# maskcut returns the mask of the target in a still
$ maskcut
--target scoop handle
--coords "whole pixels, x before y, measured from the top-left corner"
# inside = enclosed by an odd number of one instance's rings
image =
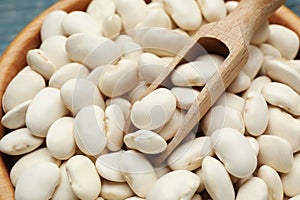
[[[237,8],[232,11],[227,17],[222,20],[225,23],[230,27],[235,26],[239,26],[244,39],[247,44],[249,44],[252,37],[255,32],[265,20],[267,20],[270,15],[282,5],[284,4],[286,0],[242,0],[237,7]]]

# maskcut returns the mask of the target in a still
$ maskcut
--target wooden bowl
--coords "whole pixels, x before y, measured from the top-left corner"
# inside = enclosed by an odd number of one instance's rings
[[[40,37],[40,30],[42,23],[49,12],[60,9],[69,12],[75,10],[85,10],[91,1],[92,0],[61,0],[55,4],[45,11],[22,30],[5,51],[0,59],[0,105],[2,105],[2,97],[5,90],[8,84],[11,80],[22,68],[26,66],[26,57],[27,51],[31,49],[38,48],[41,42]],[[14,199],[14,189],[10,181],[9,176],[8,167],[10,160],[4,155],[0,155],[0,200],[9,200]],[[285,26],[293,30],[297,33],[300,39],[300,18],[294,13],[286,7],[282,6],[274,15],[270,17],[270,22],[280,24]],[[0,139],[5,134],[6,130],[5,130],[0,123]],[[4,111],[0,108],[0,117],[1,119]]]

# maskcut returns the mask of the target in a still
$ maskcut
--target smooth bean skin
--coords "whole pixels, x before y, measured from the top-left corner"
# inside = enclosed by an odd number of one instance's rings
[[[28,169],[32,168],[34,166],[44,162],[51,162],[57,165],[58,166],[60,165],[61,161],[56,159],[53,157],[52,157],[47,148],[42,148],[25,155],[22,157],[15,163],[10,172],[10,178],[13,185],[16,186],[17,182],[18,182],[19,178],[23,173],[25,171]]]
[[[53,122],[62,117],[68,114],[68,110],[65,107],[61,99],[59,90],[55,88],[47,87],[38,92],[30,104],[27,110],[25,119],[27,127],[32,134],[39,137],[46,137],[49,128]]]
[[[52,61],[56,68],[57,69],[66,64],[70,63],[70,60],[67,54],[65,44],[66,46],[67,38],[64,36],[52,36],[43,41],[40,47],[40,50],[44,51],[48,56],[51,61]]]
[[[100,106],[100,107],[104,109],[105,105],[104,100],[102,95],[98,89],[93,83],[86,79],[80,78],[75,78],[69,80],[63,84],[60,90],[60,96],[64,104],[73,114],[77,114],[80,110],[87,106],[92,105]]]
[[[261,94],[262,93],[254,92],[249,92],[246,98],[244,114],[243,115],[245,126],[247,130],[250,134],[254,136],[258,136],[264,133],[267,127],[269,119],[269,112],[267,104],[264,98]]]
[[[266,200],[268,199],[268,191],[266,183],[261,179],[256,177],[252,177],[254,178],[251,178],[244,183],[242,185],[239,189],[237,193],[236,200],[245,200],[249,199]]]
[[[171,91],[165,88],[159,88],[149,94],[139,101],[135,102],[132,107],[131,116],[131,121],[136,127],[140,129],[153,130],[161,127],[167,123],[170,119],[175,111],[176,107],[176,99],[174,95],[173,95]]]
[[[150,190],[153,186],[153,184],[157,181],[158,177],[153,167],[149,161],[147,159],[144,154],[138,152],[133,150],[129,150],[125,152],[124,152],[121,157],[119,161],[119,167],[122,173],[122,175],[134,193],[140,197],[145,197],[149,194]]]
[[[91,105],[85,107],[79,111],[75,118],[75,128],[74,135],[75,141],[79,149],[83,152],[88,155],[93,155],[95,156],[101,153],[104,149],[107,143],[107,140],[105,136],[106,131],[105,128],[104,117],[104,113],[101,107],[95,105]]]
[[[26,67],[20,71],[11,81],[8,85],[3,95],[2,100],[2,105],[4,112],[7,112],[16,106],[24,102],[33,98],[41,89],[45,88],[45,81],[41,75],[40,75],[36,72],[30,69],[30,67]]]
[[[198,187],[200,183],[200,178],[196,175],[189,171],[183,170],[177,170],[169,173],[163,176],[155,182],[153,186],[149,192],[147,194],[146,199],[149,200],[154,200],[158,199],[165,200],[182,199],[187,200],[192,198]]]
[[[1,120],[1,124],[5,127],[11,129],[17,129],[23,127],[25,124],[25,118],[28,107],[31,102],[31,100],[28,100],[16,106],[12,109],[7,112],[2,118]]]
[[[60,179],[60,172],[58,167],[54,164],[50,162],[45,162],[40,164],[26,170],[20,177],[16,185],[15,194],[15,196],[16,200],[32,200],[49,199],[52,195],[56,187],[59,183]]]
[[[261,178],[266,184],[268,189],[268,200],[273,200],[271,199],[278,200],[282,200],[283,198],[283,188],[281,180],[279,174],[272,168],[266,165],[264,165],[260,167],[257,174],[257,177]]]
[[[43,51],[39,49],[36,49],[28,51],[26,58],[28,64],[31,68],[32,69],[40,74],[47,80],[49,80],[53,73],[55,72],[56,68],[54,64],[49,58],[47,54]]]
[[[167,162],[169,167],[173,170],[187,170],[191,171],[201,167],[203,159],[207,156],[211,155],[213,154],[210,139],[211,138],[206,136],[204,137],[199,137],[192,140],[188,142],[182,144],[177,148],[173,151],[173,152],[168,158]]]
[[[278,136],[287,140],[290,144],[294,153],[300,150],[300,121],[291,115],[276,107],[270,107],[269,110],[269,119],[268,126],[266,131],[266,135],[267,134]]]
[[[52,36],[61,35],[63,36],[64,34],[62,26],[62,24],[63,18],[68,14],[64,11],[60,10],[56,10],[49,13],[43,23],[41,29],[41,40],[43,41]]]
[[[284,190],[285,195],[292,197],[300,194],[300,190],[298,186],[299,186],[300,182],[300,155],[299,153],[294,155],[293,164],[291,171],[289,173],[283,174],[282,173],[281,178]]]
[[[32,151],[39,147],[43,142],[44,140],[43,138],[37,137],[31,134],[29,130],[26,128],[22,128],[13,131],[7,134],[3,137],[1,138],[0,143],[0,151],[7,154],[12,155],[21,155]]]
[[[158,134],[152,131],[146,130],[140,130],[132,133],[128,133],[124,138],[124,142],[128,148],[133,149],[135,149],[143,153],[148,154],[157,154],[162,152],[167,148],[167,144],[165,140]]]
[[[293,163],[293,157],[292,148],[288,141],[280,137],[271,135],[262,135],[257,138],[257,139],[259,146],[258,163],[268,165],[274,169],[279,172],[286,173],[287,173],[292,169]]]
[[[213,157],[208,156],[204,158],[202,166],[202,175],[204,183],[205,188],[213,199],[218,199],[233,200],[235,196],[234,191],[234,189],[230,179],[229,175],[226,170],[222,163]],[[220,180],[219,177],[223,177]]]
[[[67,173],[71,186],[72,189],[74,193],[78,198],[83,199],[92,200],[97,198],[100,193],[101,189],[101,183],[100,178],[92,161],[88,158],[84,156],[80,155],[76,155],[69,159],[66,164],[66,169]]]
[[[74,155],[76,147],[74,136],[74,118],[70,117],[64,117],[55,121],[50,127],[47,134],[46,139],[46,144],[48,149],[52,156],[58,159],[62,160],[66,160],[70,158],[70,157]]]
[[[282,56],[286,58],[287,59],[294,59],[297,54],[299,46],[299,40],[297,34],[291,30],[285,27],[280,25],[272,24],[273,25],[269,25],[269,27],[270,33],[268,38],[267,41],[281,52]]]
[[[257,158],[255,153],[248,140],[241,134],[237,130],[230,128],[223,128],[215,131],[211,136],[211,143],[215,152],[219,159],[223,162],[226,169],[229,173],[236,177],[240,178],[244,178],[249,176],[253,173],[257,166]]]
[[[244,134],[245,130],[245,128],[244,121],[242,117],[242,113],[241,113],[237,110],[228,106],[227,107],[225,103],[225,106],[221,105],[218,105],[211,108],[201,121],[200,123],[200,127],[202,131],[203,131],[205,135],[209,136],[215,131],[222,128],[233,128],[237,130],[242,134]]]
[[[60,178],[61,176],[60,182],[55,191],[53,194],[52,199],[55,200],[61,200],[62,198],[66,200],[78,200],[78,198],[74,193],[72,190],[71,185],[70,185],[66,169],[66,162],[64,162],[60,167]]]
[[[119,167],[118,162],[121,158],[122,154],[126,151],[121,150],[117,152],[106,153],[108,154],[100,155],[97,159],[95,164],[97,169],[97,170],[101,177],[105,178],[107,180],[115,182],[126,182],[126,181],[123,176]]]
[[[56,71],[54,73],[51,77],[49,81],[49,85],[50,87],[54,87],[60,89],[63,85],[66,82],[74,78],[86,78],[89,74],[89,70],[83,65],[78,63],[72,62],[74,63],[70,63],[63,66]]]
[[[192,0],[164,0],[165,6],[167,11],[172,18],[175,22],[181,29],[188,30],[195,30],[199,28],[201,24],[202,20],[202,18],[200,10],[196,2]]]

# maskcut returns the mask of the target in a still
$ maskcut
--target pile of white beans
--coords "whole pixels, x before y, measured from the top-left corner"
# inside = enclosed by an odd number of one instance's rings
[[[11,155],[23,155],[10,170],[11,183],[15,186],[15,196],[17,200],[74,200],[78,199],[91,200],[140,200],[190,200],[212,199],[219,200],[300,200],[300,60],[294,60],[299,48],[299,39],[294,32],[280,25],[271,25],[266,21],[255,34],[249,47],[249,60],[232,84],[182,143],[170,156],[165,164],[158,167],[152,165],[149,158],[164,151],[178,129],[184,116],[202,87],[224,60],[220,55],[200,55],[196,60],[178,66],[160,88],[141,98],[147,88],[168,65],[197,29],[204,24],[221,20],[237,6],[238,2],[218,0],[154,0],[148,4],[141,0],[92,0],[86,12],[76,11],[69,13],[59,10],[51,12],[44,21],[41,31],[42,44],[39,49],[30,50],[27,55],[28,66],[21,70],[10,82],[3,96],[2,105],[5,114],[0,122],[10,131],[0,141],[0,152]]]

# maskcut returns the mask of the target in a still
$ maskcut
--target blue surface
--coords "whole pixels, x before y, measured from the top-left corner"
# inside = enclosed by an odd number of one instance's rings
[[[23,27],[27,24],[34,18],[40,14],[45,9],[57,1],[58,0],[0,0],[0,56],[7,46],[16,35],[21,31]],[[300,16],[300,0],[287,0],[286,5],[290,8]]]

